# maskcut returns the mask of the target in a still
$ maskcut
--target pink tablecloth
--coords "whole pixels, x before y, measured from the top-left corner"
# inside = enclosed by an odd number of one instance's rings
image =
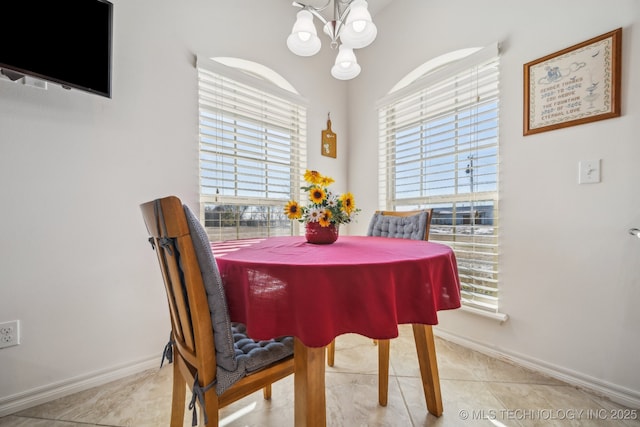
[[[340,334],[353,332],[375,339],[394,338],[398,336],[397,324],[438,324],[437,311],[460,307],[460,289],[455,255],[449,247],[441,244],[416,240],[358,236],[342,236],[332,245],[317,245],[306,243],[303,237],[274,237],[265,239],[243,240],[212,243],[212,247],[224,284],[232,320],[245,323],[251,336],[256,339],[266,339],[283,335],[295,335],[308,347],[324,347]]]

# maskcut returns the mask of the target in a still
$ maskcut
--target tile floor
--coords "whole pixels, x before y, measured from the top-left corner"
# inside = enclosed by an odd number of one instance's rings
[[[440,418],[427,414],[410,326],[402,326],[399,338],[392,341],[388,407],[380,407],[377,403],[377,351],[371,339],[355,335],[340,336],[336,342],[335,366],[326,370],[327,404],[327,426],[432,426],[443,427],[498,426],[640,426],[640,410],[625,408],[606,399],[545,376],[484,355],[439,338],[436,342],[444,410]],[[159,427],[168,425],[171,396],[171,366],[166,365],[161,369],[154,369],[1,418],[0,427]],[[221,410],[221,426],[281,427],[293,425],[293,376],[274,384],[272,399],[265,402],[260,391]],[[191,413],[187,410],[184,427],[190,426]]]

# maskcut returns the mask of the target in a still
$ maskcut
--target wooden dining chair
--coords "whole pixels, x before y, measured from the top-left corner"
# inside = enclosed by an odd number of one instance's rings
[[[193,393],[189,407],[193,412],[192,426],[197,424],[196,404],[200,406],[200,418],[204,426],[218,426],[219,409],[262,388],[265,400],[271,398],[271,384],[293,373],[294,369],[292,336],[264,341],[255,341],[246,336],[244,325],[230,322],[223,286],[206,232],[193,212],[174,195],[140,204],[142,215],[150,236],[149,240],[156,252],[165,287],[172,329],[170,343],[173,362],[173,383],[171,417],[171,427],[182,427],[184,422],[186,390],[187,385]]]
[[[433,209],[422,209],[424,210],[402,211],[391,211],[379,210],[375,212],[370,221],[367,233],[368,236],[377,236],[393,238],[401,238],[417,240],[428,240],[429,236],[430,226],[433,214]],[[390,340],[386,339],[384,340],[373,340],[378,347],[379,389],[379,404],[386,407],[388,400],[388,385],[390,350]],[[328,366],[334,366],[335,358],[335,338],[327,347],[327,362]]]

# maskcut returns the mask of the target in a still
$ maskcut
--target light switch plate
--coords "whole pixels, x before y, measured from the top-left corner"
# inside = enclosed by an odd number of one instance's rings
[[[599,183],[601,181],[600,166],[600,159],[596,160],[583,160],[579,161],[579,172],[578,183],[581,184]]]

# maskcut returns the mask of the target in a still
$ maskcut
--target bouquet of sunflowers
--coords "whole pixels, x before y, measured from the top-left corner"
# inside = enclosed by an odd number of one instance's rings
[[[361,209],[356,209],[353,195],[349,192],[342,194],[334,194],[328,187],[335,181],[331,178],[320,174],[319,172],[307,170],[303,176],[308,185],[301,187],[308,195],[309,204],[304,206],[293,200],[289,201],[285,208],[285,213],[289,219],[298,221],[305,224],[317,222],[323,227],[334,225],[349,223]]]

